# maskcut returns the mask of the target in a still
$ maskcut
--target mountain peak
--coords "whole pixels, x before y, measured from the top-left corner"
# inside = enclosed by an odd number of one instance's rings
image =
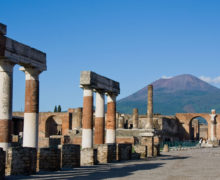
[[[217,89],[216,87],[212,86],[209,84],[190,74],[182,74],[184,75],[180,75],[167,79],[160,79],[152,83],[154,87],[155,90],[163,90],[167,92],[186,91],[198,90],[201,91],[216,91]]]

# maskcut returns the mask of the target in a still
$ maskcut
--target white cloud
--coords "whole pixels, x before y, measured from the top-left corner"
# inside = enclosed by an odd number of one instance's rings
[[[171,79],[173,77],[171,76],[165,76],[165,75],[160,78],[165,79]]]
[[[200,79],[208,83],[216,84],[220,84],[220,76],[213,78],[204,76],[200,76]]]

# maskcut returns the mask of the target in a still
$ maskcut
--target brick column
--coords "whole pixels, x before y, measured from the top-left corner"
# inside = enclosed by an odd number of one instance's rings
[[[108,94],[107,97],[107,119],[106,124],[107,122],[106,127],[106,141],[107,145],[109,142],[109,144],[116,143],[116,95],[112,94]]]
[[[148,88],[148,101],[147,114],[147,118],[146,129],[152,129],[153,127],[153,85],[149,85]]]
[[[25,72],[26,85],[25,86],[25,103],[24,122],[24,126],[23,143],[23,147],[28,147],[37,148],[38,146],[38,127],[39,107],[39,74],[41,73],[38,69],[28,68],[20,68],[21,71]]]
[[[133,110],[133,118],[132,116],[133,120],[133,128],[136,129],[138,128],[138,110],[139,109],[135,108]]]
[[[210,117],[211,115],[211,141],[215,141],[216,139],[216,124],[215,119],[217,115],[216,116],[216,111],[213,109],[211,112]]]
[[[10,148],[11,138],[11,131],[12,113],[12,106],[13,78],[13,67],[14,65],[10,63],[3,60],[0,60],[0,147],[1,147],[5,150],[7,150],[9,146]]]
[[[95,120],[95,139],[94,137],[95,144],[104,144],[104,126],[105,128],[104,123],[105,123],[104,118],[104,94],[100,92],[96,92],[96,112],[95,117],[96,115]]]
[[[88,148],[92,148],[93,146],[93,93],[92,89],[86,88],[84,88],[83,106],[83,112],[82,129],[82,147],[83,149]]]

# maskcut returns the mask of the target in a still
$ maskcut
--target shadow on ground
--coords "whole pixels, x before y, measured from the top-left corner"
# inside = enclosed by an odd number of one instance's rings
[[[26,179],[37,179],[48,180],[63,179],[67,180],[71,179],[80,180],[99,180],[125,177],[131,175],[136,171],[145,171],[153,169],[162,167],[165,163],[156,163],[158,159],[159,160],[168,160],[185,159],[189,157],[183,157],[173,156],[163,155],[155,159],[153,159],[149,161],[147,160],[131,161],[115,163],[110,164],[100,165],[89,167],[74,168],[74,169],[55,172],[41,172],[35,175],[31,176],[14,176],[6,177],[6,180],[17,179],[17,180]]]

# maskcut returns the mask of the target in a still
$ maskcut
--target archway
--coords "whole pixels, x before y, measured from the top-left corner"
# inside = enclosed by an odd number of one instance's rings
[[[61,120],[55,116],[51,116],[46,120],[45,127],[45,137],[49,137],[53,135],[62,135],[62,120]]]
[[[208,124],[207,120],[204,117],[198,116],[196,117],[195,117],[190,120],[189,127],[189,134],[190,140],[194,140],[198,141],[201,137],[202,138],[207,140],[209,135],[208,128]]]

